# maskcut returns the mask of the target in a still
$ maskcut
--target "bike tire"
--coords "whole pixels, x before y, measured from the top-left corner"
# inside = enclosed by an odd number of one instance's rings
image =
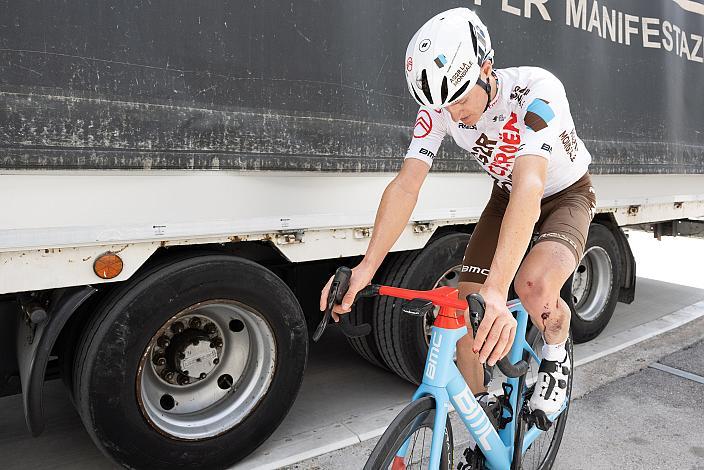
[[[389,426],[377,443],[364,467],[364,470],[378,470],[390,468],[396,454],[407,438],[423,427],[430,428],[432,436],[432,428],[434,423],[436,404],[434,398],[427,396],[414,401],[404,408]],[[445,433],[439,470],[453,470],[454,464],[452,428],[448,417],[446,422]],[[423,466],[424,461],[420,461],[418,468],[427,468],[427,463]]]
[[[512,465],[511,469],[538,470],[551,470],[557,456],[566,425],[570,404],[574,370],[573,341],[571,331],[566,342],[566,347],[572,365],[568,382],[567,405],[565,409],[551,427],[554,431],[547,448],[529,448],[526,454],[520,455],[520,466]],[[521,406],[518,412],[518,425],[516,429],[513,462],[517,459],[522,447],[523,437],[526,425],[523,416],[526,411],[526,406]],[[526,334],[526,341],[535,348],[536,343],[540,338],[540,331],[533,325]],[[526,374],[519,379],[519,388],[525,396],[523,404],[529,400],[531,387],[526,387]],[[528,361],[532,359],[528,353],[524,353],[524,359]],[[526,455],[530,455],[531,463],[527,462]],[[535,364],[537,374],[537,365],[533,359],[529,364]]]

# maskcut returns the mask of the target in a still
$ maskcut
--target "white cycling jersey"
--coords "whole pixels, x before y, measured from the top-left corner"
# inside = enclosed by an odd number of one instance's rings
[[[417,158],[432,166],[432,162],[445,135],[449,133],[458,145],[467,151],[500,186],[510,191],[514,161],[522,155],[538,155],[549,160],[544,197],[554,194],[571,185],[586,173],[592,157],[576,133],[564,87],[556,77],[546,70],[535,67],[516,67],[496,70],[498,92],[476,125],[468,126],[460,122],[453,122],[447,109],[435,110],[421,105],[418,113],[412,140],[405,158]]]

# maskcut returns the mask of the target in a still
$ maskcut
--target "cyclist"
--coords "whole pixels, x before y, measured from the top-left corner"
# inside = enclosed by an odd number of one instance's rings
[[[420,106],[412,139],[401,170],[384,191],[376,217],[373,234],[365,258],[353,270],[349,290],[341,306],[334,307],[333,316],[348,313],[356,292],[370,283],[374,274],[408,222],[422,185],[444,136],[450,134],[457,144],[468,152],[494,180],[491,196],[472,234],[465,253],[459,283],[460,298],[479,291],[486,303],[486,313],[475,338],[467,334],[457,345],[457,365],[475,395],[484,391],[482,362],[493,365],[509,352],[516,331],[516,321],[505,306],[512,279],[518,296],[545,340],[536,388],[528,404],[533,411],[550,415],[560,409],[566,397],[568,372],[571,365],[565,348],[570,322],[570,309],[560,297],[560,289],[579,263],[584,250],[589,226],[595,211],[596,201],[588,170],[591,156],[576,133],[565,91],[561,82],[547,70],[534,67],[493,69],[493,51],[488,31],[477,15],[467,8],[456,8],[438,14],[423,25],[409,42],[404,65],[409,90]],[[534,230],[540,234],[531,251],[525,255]],[[324,310],[330,281],[321,294],[320,309]]]

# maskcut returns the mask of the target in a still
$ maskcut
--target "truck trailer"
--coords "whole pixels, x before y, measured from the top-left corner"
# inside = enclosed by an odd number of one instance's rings
[[[617,303],[633,301],[637,269],[622,226],[648,224],[658,237],[692,229],[704,215],[704,4],[691,0],[496,0],[371,2],[171,1],[64,2],[7,0],[0,7],[0,396],[21,393],[28,431],[37,437],[44,429],[42,391],[45,380],[61,378],[93,442],[113,461],[128,468],[226,467],[248,455],[278,427],[297,395],[307,361],[309,334],[321,318],[317,300],[326,281],[339,265],[355,266],[367,251],[381,194],[399,170],[413,131],[418,107],[407,90],[403,73],[405,47],[416,29],[437,12],[459,5],[474,9],[488,27],[495,49],[495,68],[533,64],[551,70],[565,85],[578,133],[593,157],[591,168],[598,204],[583,259],[562,292],[573,310],[574,340],[587,342],[605,328]],[[423,186],[414,214],[373,281],[417,290],[456,284],[464,250],[493,184],[465,152],[445,141]],[[352,322],[372,324],[372,334],[349,341],[364,359],[416,383],[420,381],[432,319],[399,315],[401,304],[390,299],[363,299],[352,309]]]

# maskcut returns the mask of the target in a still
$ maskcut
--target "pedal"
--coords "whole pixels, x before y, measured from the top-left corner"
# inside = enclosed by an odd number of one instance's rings
[[[540,410],[535,410],[530,413],[525,415],[525,420],[529,427],[534,424],[537,428],[543,431],[548,431],[553,423],[547,416],[544,411]]]
[[[464,450],[463,454],[465,462],[460,461],[457,466],[457,470],[485,470],[485,460],[483,455],[481,451],[477,446],[473,451],[468,448]]]

